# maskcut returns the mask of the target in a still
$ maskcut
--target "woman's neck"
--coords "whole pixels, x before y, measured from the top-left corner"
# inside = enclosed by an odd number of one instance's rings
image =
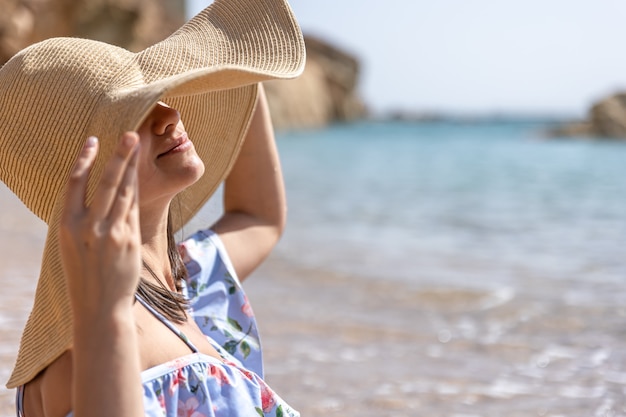
[[[148,267],[144,266],[141,276],[148,280],[153,281],[157,279],[170,290],[174,291],[176,287],[172,276],[170,263],[168,253],[168,214],[167,210],[154,213],[145,210],[141,210],[140,217],[142,240],[142,257],[144,262]],[[151,270],[156,277],[152,275]]]

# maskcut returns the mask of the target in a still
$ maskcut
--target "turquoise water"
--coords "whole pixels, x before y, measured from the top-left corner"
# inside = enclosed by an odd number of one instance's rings
[[[626,241],[626,142],[544,139],[545,122],[502,122],[468,123],[364,123],[337,126],[325,130],[279,134],[278,140],[287,186],[289,206],[288,230],[278,249],[279,255],[312,267],[326,267],[337,271],[377,278],[445,282],[482,286],[505,282],[520,274],[566,280],[592,282],[621,280],[625,272],[623,253]]]

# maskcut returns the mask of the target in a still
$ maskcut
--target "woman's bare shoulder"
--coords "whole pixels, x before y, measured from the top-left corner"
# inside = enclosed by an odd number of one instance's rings
[[[71,350],[67,350],[35,378],[26,385],[24,392],[24,417],[65,417],[71,410],[72,355]]]

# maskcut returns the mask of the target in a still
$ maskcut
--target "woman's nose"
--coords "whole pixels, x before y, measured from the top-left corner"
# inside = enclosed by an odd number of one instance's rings
[[[177,110],[159,102],[154,109],[152,113],[152,129],[154,134],[161,135],[168,133],[169,130],[174,130],[180,121],[180,114]]]

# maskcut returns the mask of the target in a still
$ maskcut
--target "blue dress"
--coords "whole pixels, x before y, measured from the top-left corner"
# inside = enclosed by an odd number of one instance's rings
[[[146,370],[142,372],[145,415],[152,417],[218,417],[222,416],[241,417],[296,417],[300,414],[294,410],[267,386],[263,380],[263,370],[261,349],[256,322],[252,310],[222,243],[218,236],[210,230],[199,231],[178,246],[189,273],[189,278],[182,289],[190,300],[191,316],[221,356],[222,360],[200,353],[196,348],[175,325],[147,305],[143,299],[136,297],[140,302],[189,346],[191,353],[182,357]],[[22,404],[23,388],[19,388],[17,401],[18,417],[24,417]]]

